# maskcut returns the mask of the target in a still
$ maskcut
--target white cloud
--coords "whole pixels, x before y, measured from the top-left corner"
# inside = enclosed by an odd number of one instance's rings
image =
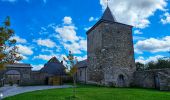
[[[24,45],[18,44],[20,45],[16,45],[18,48],[18,50],[21,54],[26,55],[32,55],[33,53],[32,49],[30,49],[32,48]]]
[[[21,54],[20,55],[23,59],[24,60],[28,60],[28,57],[25,56]]]
[[[27,57],[22,54],[17,54],[16,57],[22,56],[21,57],[24,59],[22,60],[27,60],[29,58]]]
[[[32,65],[34,71],[35,70],[36,71],[41,69],[41,67],[42,69],[44,65],[40,64],[36,65]]]
[[[90,17],[89,20],[89,22],[93,21],[97,21],[98,19],[99,18]]]
[[[135,34],[144,34],[139,30],[135,30],[134,33]]]
[[[84,30],[87,31],[92,27],[85,27]]]
[[[170,14],[167,12],[166,12],[161,19],[161,22],[164,24],[170,24]]]
[[[68,16],[65,16],[63,20],[64,24],[71,24],[72,22],[72,18]]]
[[[113,14],[114,15],[115,15],[117,21],[123,23],[132,25],[138,28],[143,28],[148,27],[148,26],[150,23],[151,22],[147,19],[151,16],[155,14],[154,13],[158,10],[164,11],[166,6],[167,6],[167,1],[165,0],[110,0],[109,5]],[[102,5],[103,10],[105,9],[107,4],[107,0],[100,0],[100,4]]]
[[[87,51],[87,40],[81,40],[78,42],[74,42],[70,44],[68,43],[63,43],[64,48],[67,50],[71,51],[76,54],[81,54],[81,51]]]
[[[41,55],[35,56],[34,55],[33,59],[41,59],[47,61],[49,60],[54,56],[50,55],[43,55],[39,54]]]
[[[46,52],[53,53],[53,50],[47,49],[41,49],[41,52]]]
[[[73,25],[75,24],[71,24],[67,25],[64,24],[61,26],[54,27],[54,28],[56,32],[57,33],[55,37],[57,37],[57,39],[58,39],[60,43],[64,48],[65,49],[69,51],[71,51],[75,54],[81,54],[83,50],[84,51],[87,51],[87,45],[86,41],[88,41],[82,37],[77,35],[76,30],[77,28]]]
[[[56,45],[52,40],[48,39],[43,39],[39,38],[38,40],[33,40],[36,42],[37,42],[38,45],[45,46],[50,48],[54,48]]]
[[[60,34],[56,36],[58,37],[56,38],[61,39],[65,42],[69,42],[67,41],[72,42],[80,40],[79,39],[79,38],[76,34],[76,30],[75,32],[76,28],[76,27],[71,25],[70,26],[56,27],[55,31]]]
[[[41,30],[46,31],[47,29],[45,27],[41,27]]]
[[[81,53],[80,46],[77,42],[74,42],[70,44],[66,43],[63,43],[64,48],[69,51],[72,51],[73,53],[80,54]]]
[[[77,57],[78,61],[86,60],[87,59],[87,55],[83,56],[84,57],[80,56]]]
[[[170,36],[167,36],[160,39],[152,38],[150,38],[145,40],[141,40],[137,42],[134,46],[135,48],[135,52],[137,53],[141,53],[145,51],[152,52],[152,53],[159,52],[166,52],[170,50]]]
[[[149,62],[154,61],[154,62],[161,58],[165,57],[161,55],[155,55],[157,56],[152,56],[146,59],[144,57],[140,56],[135,60],[135,62],[139,62],[145,64],[147,64]]]
[[[80,47],[80,49],[86,51],[87,51],[87,40],[81,40],[79,41]]]
[[[10,39],[14,39],[18,42],[16,43],[26,43],[27,41],[27,40],[22,38],[18,36],[14,36]]]

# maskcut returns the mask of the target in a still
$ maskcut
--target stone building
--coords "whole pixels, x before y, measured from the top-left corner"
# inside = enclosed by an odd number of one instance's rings
[[[132,81],[133,77],[133,74],[135,70],[134,50],[133,46],[132,31],[132,26],[117,22],[110,10],[108,6],[103,15],[99,21],[89,30],[87,32],[87,48],[88,60],[87,75],[87,79],[89,83],[94,83],[104,85],[109,85],[119,87],[125,87],[129,86]]]
[[[62,62],[59,61],[56,57],[52,57],[44,66],[40,71],[41,72],[46,73],[45,82],[46,85],[58,85],[62,84],[62,81],[65,76],[66,76],[65,67]]]
[[[5,69],[0,71],[0,77],[1,83],[0,83],[1,85],[8,84],[15,84],[23,86],[26,85],[44,85],[45,83],[45,77],[48,75],[45,73],[43,73],[39,71],[32,71],[32,66],[30,64],[26,64],[17,63],[13,64],[9,64],[5,65]]]
[[[9,83],[13,84],[17,84],[22,85],[26,83],[26,85],[29,81],[30,79],[31,81],[31,71],[32,73],[31,68],[32,68],[31,65],[27,64],[20,64],[16,63],[18,64],[9,64],[5,65],[6,67],[6,69],[1,71],[0,79],[3,81],[3,84],[11,84]]]
[[[85,60],[78,62],[76,65],[77,69],[78,67],[77,76],[77,80],[82,83],[86,83],[87,81],[87,60]]]
[[[20,64],[22,63],[9,64],[5,65],[5,69],[0,71],[0,85],[9,84],[16,84],[24,86],[24,85],[60,85],[61,81],[61,77],[66,75],[64,67],[62,63],[58,61],[59,60],[55,57],[53,57],[47,62],[41,70],[36,71],[32,71],[32,66],[29,64]],[[55,84],[54,83],[55,81]]]
[[[96,84],[109,86],[122,87],[129,87],[131,86],[147,88],[155,88],[161,90],[170,90],[170,69],[160,69],[150,70],[136,71],[134,56],[134,52],[132,34],[132,26],[120,23],[116,21],[109,8],[110,7],[107,7],[103,15],[99,21],[88,31],[87,32],[87,51],[88,56],[87,60],[79,62],[77,65],[78,66],[78,70],[77,75],[78,81],[83,82],[89,84]]]

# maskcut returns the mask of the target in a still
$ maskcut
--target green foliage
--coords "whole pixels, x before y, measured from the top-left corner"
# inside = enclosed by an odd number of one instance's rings
[[[146,64],[144,64],[137,62],[136,65],[136,69],[137,71],[148,70],[153,69],[157,69],[170,68],[170,59],[166,57],[167,58],[161,58],[156,61],[151,61]]]
[[[22,59],[22,58],[23,57],[19,56],[18,47],[15,46],[15,45],[17,41],[15,39],[11,39],[11,38],[14,34],[14,32],[11,28],[10,30],[10,19],[8,16],[2,26],[0,26],[0,69],[3,69],[4,68],[4,64],[9,63],[15,63],[13,62],[18,61]]]
[[[157,62],[153,62],[153,61],[148,63],[147,65],[147,69],[157,69],[170,68],[170,59],[165,59],[161,58],[163,59],[158,59],[158,61]]]
[[[76,75],[77,69],[76,65],[77,63],[78,62],[76,56],[75,58],[71,51],[68,52],[70,53],[66,56],[67,58],[64,57],[63,60],[67,62],[67,69],[69,72],[67,73],[71,73],[69,74],[73,76],[75,73]]]
[[[136,65],[136,70],[138,71],[145,70],[145,65],[139,62],[138,62],[134,65]]]

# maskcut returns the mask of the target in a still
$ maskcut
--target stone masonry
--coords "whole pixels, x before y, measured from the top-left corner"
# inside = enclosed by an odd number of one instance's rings
[[[98,84],[109,85],[119,87],[124,87],[129,86],[132,81],[133,75],[134,70],[135,72],[135,67],[134,52],[132,34],[132,26],[116,22],[114,18],[111,18],[112,15],[110,15],[111,13],[109,8],[107,6],[107,8],[103,16],[87,33],[88,63],[88,69],[87,73],[88,81],[92,83],[94,83],[93,82]]]

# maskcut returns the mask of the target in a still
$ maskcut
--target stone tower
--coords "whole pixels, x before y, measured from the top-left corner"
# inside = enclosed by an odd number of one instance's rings
[[[109,8],[110,7],[107,7],[103,15],[99,21],[89,30],[87,32],[87,44],[88,58],[87,79],[89,83],[93,83],[97,84],[113,86],[120,87],[128,87],[132,81],[133,79],[133,74],[135,70],[134,50],[133,46],[132,31],[132,26],[120,23],[116,21]]]

